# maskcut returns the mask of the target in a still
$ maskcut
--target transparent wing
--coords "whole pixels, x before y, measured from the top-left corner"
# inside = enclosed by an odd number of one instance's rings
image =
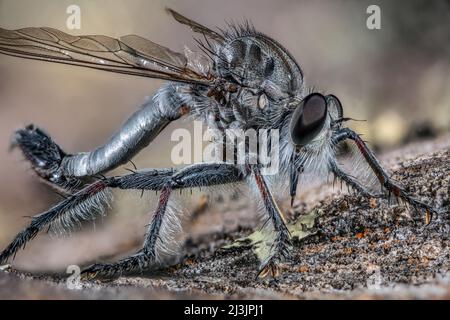
[[[218,33],[192,20],[188,18],[169,8],[166,8],[166,11],[173,16],[174,19],[180,23],[188,26],[195,32],[204,34],[206,36],[217,41],[221,42],[225,41],[224,37]]]
[[[15,30],[8,30],[0,28],[0,53],[23,58],[41,60],[86,67],[124,74],[192,83],[211,84],[211,78],[187,67],[188,62],[185,56],[141,37],[134,35],[129,35],[116,39],[101,35],[73,36],[58,30],[44,27],[45,28],[26,28]]]

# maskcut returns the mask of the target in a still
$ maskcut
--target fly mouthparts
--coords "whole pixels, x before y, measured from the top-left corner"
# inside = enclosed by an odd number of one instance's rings
[[[364,119],[356,119],[349,117],[344,117],[342,118],[337,119],[333,121],[332,120],[332,124],[336,124],[348,121],[351,121],[364,122],[368,120]]]

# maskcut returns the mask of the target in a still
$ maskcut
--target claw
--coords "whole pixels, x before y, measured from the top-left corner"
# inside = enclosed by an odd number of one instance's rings
[[[280,274],[280,269],[278,265],[273,261],[274,257],[270,257],[267,262],[262,265],[256,277],[257,279],[260,278],[264,278],[270,275],[273,278],[277,278]]]
[[[85,269],[81,272],[81,278],[84,280],[88,281],[99,280],[103,282],[113,281],[115,279],[119,277],[119,275],[117,275],[113,272],[111,272],[110,267],[109,265],[105,264],[95,264]]]
[[[273,278],[277,278],[280,274],[280,272],[281,274],[280,269],[278,265],[272,265],[271,269],[272,275]]]
[[[431,222],[433,218],[433,212],[431,210],[427,209],[425,211],[425,225],[428,226]]]
[[[261,268],[256,276],[256,278],[260,278],[262,279],[270,275],[273,278],[277,278],[280,274],[280,270],[279,266],[275,263],[271,261],[270,261],[267,263]]]
[[[258,273],[256,277],[257,278],[261,278],[261,279],[266,277],[269,273],[269,271],[270,271],[268,267],[266,265],[266,267],[261,269]]]
[[[433,215],[436,211],[432,207],[427,204],[416,199],[411,196],[402,189],[395,185],[391,184],[388,187],[388,196],[390,201],[391,191],[393,195],[394,194],[398,204],[405,203],[409,211],[411,207],[418,214],[422,215],[422,211],[425,211],[425,226],[428,226],[432,221]]]
[[[412,205],[415,211],[420,214],[422,213],[422,210],[424,210],[425,216],[425,226],[428,226],[433,220],[434,214],[436,211],[431,207],[422,203],[418,203],[420,204]]]
[[[80,277],[81,275],[81,280],[86,281],[91,281],[95,279],[97,275],[97,273],[91,272],[87,272],[85,269],[84,272],[83,270],[81,274]]]

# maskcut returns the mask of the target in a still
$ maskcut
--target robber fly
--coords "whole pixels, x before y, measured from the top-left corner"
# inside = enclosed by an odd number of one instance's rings
[[[427,224],[431,220],[434,209],[410,195],[390,177],[358,134],[343,125],[348,118],[344,117],[342,104],[336,96],[323,94],[306,89],[300,67],[288,51],[273,39],[257,31],[249,24],[231,25],[225,30],[214,31],[167,8],[174,19],[200,34],[198,56],[189,52],[181,54],[135,35],[130,35],[117,39],[99,35],[89,36],[73,36],[52,28],[28,28],[13,30],[0,29],[0,53],[11,56],[73,65],[131,75],[168,80],[105,144],[91,151],[72,154],[65,153],[44,131],[32,125],[16,131],[13,142],[23,153],[39,178],[65,194],[65,199],[43,213],[33,217],[29,226],[17,235],[0,255],[0,263],[5,262],[41,231],[52,227],[57,223],[67,226],[103,215],[110,202],[112,189],[157,190],[159,198],[142,248],[133,255],[114,263],[92,265],[83,271],[84,276],[112,278],[123,273],[146,270],[157,263],[176,222],[177,212],[169,211],[173,190],[246,183],[262,203],[266,220],[274,235],[270,251],[259,267],[258,275],[277,274],[277,264],[288,258],[291,247],[290,235],[282,214],[274,199],[272,191],[275,187],[295,198],[299,176],[321,167],[364,196],[394,197],[401,199],[418,211],[426,213]],[[215,163],[198,163],[181,168],[136,170],[127,175],[107,177],[103,174],[127,162],[158,135],[169,123],[187,115],[216,129],[223,130],[228,128],[279,129],[280,168],[276,177],[263,175],[259,164],[237,164],[224,161]],[[352,142],[375,175],[384,192],[380,195],[375,195],[353,176],[346,173],[337,161],[333,150],[344,140]],[[289,181],[284,189],[275,186],[277,181]]]

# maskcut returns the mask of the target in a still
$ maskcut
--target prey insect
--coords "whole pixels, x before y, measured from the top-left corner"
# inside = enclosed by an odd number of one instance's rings
[[[92,151],[67,154],[43,131],[32,124],[14,134],[13,144],[21,150],[38,177],[65,195],[65,199],[43,213],[33,217],[29,226],[17,235],[0,255],[0,263],[6,262],[39,233],[53,227],[58,223],[66,227],[104,214],[111,200],[111,189],[159,191],[159,198],[142,249],[131,256],[114,263],[96,264],[84,270],[85,276],[111,278],[126,273],[146,270],[158,262],[161,254],[170,238],[178,213],[171,210],[171,201],[175,190],[246,183],[262,205],[267,225],[272,229],[274,236],[270,251],[259,267],[258,275],[278,274],[277,264],[289,258],[291,240],[283,215],[276,202],[272,190],[285,190],[294,199],[299,178],[303,173],[328,172],[365,196],[389,198],[391,194],[409,204],[419,212],[424,212],[429,223],[434,209],[410,195],[390,177],[358,134],[344,126],[345,120],[341,103],[336,96],[307,91],[300,67],[291,55],[278,42],[254,30],[251,25],[231,26],[226,30],[214,31],[169,9],[169,13],[178,21],[201,35],[198,41],[200,53],[179,53],[137,36],[131,35],[116,39],[104,36],[73,36],[51,28],[26,28],[12,31],[0,28],[0,53],[11,56],[81,66],[117,73],[168,80],[154,96],[132,115],[109,141]],[[158,135],[169,123],[188,115],[202,121],[209,127],[222,131],[230,128],[279,130],[279,143],[270,144],[268,148],[279,148],[279,169],[277,175],[265,175],[259,163],[239,163],[220,161],[213,163],[198,163],[181,168],[137,170],[122,176],[103,176],[109,171],[127,162]],[[340,143],[347,140],[353,143],[378,180],[384,193],[374,195],[355,177],[345,172],[336,159],[335,150]],[[280,181],[288,181],[289,185],[278,187]]]

